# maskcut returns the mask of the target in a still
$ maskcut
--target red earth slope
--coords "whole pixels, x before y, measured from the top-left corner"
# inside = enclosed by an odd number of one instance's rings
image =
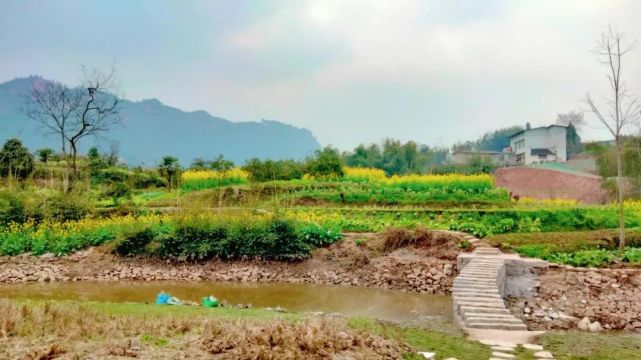
[[[593,204],[598,204],[606,202],[608,198],[606,191],[601,186],[601,179],[600,177],[587,174],[583,175],[568,173],[554,170],[522,167],[496,169],[495,175],[497,186],[507,188],[514,196],[525,197],[531,197],[539,199],[559,198],[570,199],[575,199],[584,203]]]

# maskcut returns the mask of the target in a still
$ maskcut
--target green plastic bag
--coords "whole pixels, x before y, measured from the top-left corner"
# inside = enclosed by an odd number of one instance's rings
[[[203,307],[210,308],[218,307],[219,305],[219,300],[212,296],[208,296],[210,297],[206,297],[202,298],[202,302],[201,302]]]

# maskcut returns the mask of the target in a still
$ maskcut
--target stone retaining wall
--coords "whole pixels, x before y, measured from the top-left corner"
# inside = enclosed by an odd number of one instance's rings
[[[457,271],[455,262],[430,258],[420,258],[416,256],[406,259],[401,256],[386,256],[374,259],[365,264],[341,264],[331,260],[323,261],[314,259],[299,263],[232,261],[212,261],[200,264],[153,262],[146,262],[133,260],[123,260],[109,256],[98,261],[92,256],[83,258],[81,253],[66,257],[34,257],[26,256],[10,258],[0,258],[0,283],[20,283],[40,281],[111,281],[130,280],[149,281],[168,280],[191,281],[236,281],[312,283],[332,285],[358,286],[410,291],[432,294],[448,294],[451,290],[453,279]]]

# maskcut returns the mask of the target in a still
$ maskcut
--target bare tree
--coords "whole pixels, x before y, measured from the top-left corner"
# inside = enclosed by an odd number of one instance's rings
[[[617,168],[617,200],[619,212],[619,246],[622,251],[625,246],[625,224],[623,203],[624,195],[624,187],[622,159],[622,154],[625,132],[634,124],[638,122],[641,112],[641,103],[638,97],[631,93],[622,77],[622,57],[635,48],[639,44],[635,41],[625,43],[623,34],[610,27],[608,32],[602,34],[598,40],[595,48],[592,52],[597,56],[600,62],[608,67],[608,79],[611,90],[610,96],[605,97],[604,105],[599,107],[588,92],[586,96],[586,102],[596,117],[608,130],[614,139]]]
[[[116,74],[114,66],[108,74],[95,70],[89,72],[83,67],[84,80],[82,85],[75,88],[70,88],[58,82],[48,82],[44,81],[34,82],[30,91],[26,96],[25,107],[25,113],[40,124],[47,134],[59,136],[62,142],[62,151],[67,161],[71,163],[71,181],[77,177],[77,161],[78,145],[83,138],[90,136],[98,137],[120,122],[120,99],[114,94]],[[66,182],[71,183],[66,175]],[[68,190],[67,185],[64,190]]]
[[[584,116],[583,112],[577,111],[570,111],[566,113],[558,113],[557,115],[556,124],[566,126],[572,125],[577,131],[581,129],[585,124]]]
[[[60,137],[62,153],[66,156],[67,152],[65,133],[69,130],[71,120],[78,112],[82,105],[82,97],[79,89],[72,89],[61,83],[55,81],[51,82],[40,79],[37,79],[32,82],[29,93],[25,95],[25,106],[23,110],[28,117],[38,122],[45,131],[47,135],[56,135]]]

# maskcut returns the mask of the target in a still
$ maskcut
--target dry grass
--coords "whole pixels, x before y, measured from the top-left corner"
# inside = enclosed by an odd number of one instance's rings
[[[110,358],[133,357],[146,359],[169,358],[179,358],[186,353],[191,358],[244,359],[275,359],[286,358],[309,359],[359,358],[366,359],[401,359],[404,353],[410,352],[410,348],[399,341],[386,339],[349,328],[341,319],[311,318],[298,322],[280,318],[262,319],[217,318],[209,316],[175,317],[171,315],[146,315],[142,304],[138,314],[120,314],[96,311],[75,303],[19,303],[8,300],[0,300],[0,359],[51,359]]]
[[[393,359],[401,359],[403,354],[411,351],[409,347],[365,333],[359,333],[347,328],[342,321],[323,319],[317,319],[298,323],[278,321],[259,326],[245,322],[236,324],[232,327],[224,326],[219,323],[210,324],[204,334],[203,347],[212,354],[225,354],[235,359],[330,359],[339,354],[355,359],[374,359],[378,358]]]
[[[391,251],[406,247],[413,247],[422,248],[428,250],[429,255],[439,259],[454,260],[460,251],[457,247],[459,239],[446,233],[438,232],[434,232],[421,227],[418,227],[412,230],[396,228],[389,228],[382,233],[383,239],[383,247],[384,251]]]

